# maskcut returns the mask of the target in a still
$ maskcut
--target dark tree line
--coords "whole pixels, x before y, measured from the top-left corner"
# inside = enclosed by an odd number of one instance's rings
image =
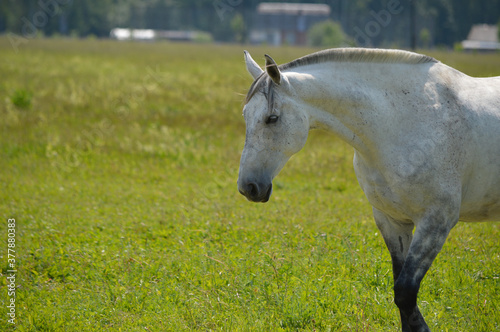
[[[42,34],[47,36],[58,35],[107,37],[113,27],[162,29],[171,30],[197,30],[209,32],[217,41],[234,41],[236,37],[230,21],[238,14],[243,20],[247,30],[252,29],[256,7],[262,1],[254,0],[19,0],[11,1],[5,0],[0,2],[0,32],[10,32],[22,38],[32,38],[36,35]],[[413,5],[415,37],[420,46],[431,46],[442,45],[451,47],[455,43],[465,39],[472,25],[481,23],[498,24],[500,17],[500,0],[328,0],[324,1],[304,0],[289,0],[285,2],[326,3],[332,7],[331,18],[340,23],[345,33],[360,43],[369,39],[369,44],[375,46],[409,46],[411,38],[411,9]],[[398,9],[391,12],[391,8]]]

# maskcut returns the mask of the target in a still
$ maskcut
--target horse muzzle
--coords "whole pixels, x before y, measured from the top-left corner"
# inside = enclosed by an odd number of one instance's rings
[[[242,183],[238,183],[238,188],[240,193],[246,197],[249,201],[256,202],[260,202],[264,203],[268,201],[271,195],[272,191],[272,181],[266,184],[255,182],[249,181]]]

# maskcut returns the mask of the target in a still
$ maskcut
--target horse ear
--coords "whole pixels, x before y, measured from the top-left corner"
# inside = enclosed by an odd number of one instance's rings
[[[278,67],[276,63],[270,56],[266,54],[265,56],[266,60],[266,69],[268,74],[274,82],[278,85],[280,84],[281,80],[281,74]]]
[[[247,70],[255,80],[256,79],[263,73],[263,71],[253,59],[250,55],[250,53],[245,50],[244,52],[244,56],[247,68]]]

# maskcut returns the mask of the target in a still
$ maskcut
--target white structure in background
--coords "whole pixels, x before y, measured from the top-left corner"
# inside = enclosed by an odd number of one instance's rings
[[[150,29],[131,29],[117,28],[113,28],[110,33],[110,37],[119,40],[155,40],[155,31]]]
[[[142,29],[135,29],[115,28],[110,31],[110,38],[121,40],[128,40],[151,41],[161,39],[176,41],[194,41],[199,36],[200,32],[190,31],[162,30]]]
[[[257,44],[265,43],[273,45],[289,44],[290,45],[307,45],[307,32],[311,26],[319,22],[326,20],[330,17],[331,10],[329,5],[323,4],[287,3],[260,3],[257,8],[257,12],[254,19],[253,26],[255,28],[250,31],[250,42]]]
[[[473,25],[466,40],[462,41],[462,45],[465,50],[492,51],[496,50],[500,50],[500,44],[498,38],[498,26],[494,25],[480,24],[478,25]]]

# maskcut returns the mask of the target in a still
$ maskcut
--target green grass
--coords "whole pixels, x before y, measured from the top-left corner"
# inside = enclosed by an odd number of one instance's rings
[[[240,155],[244,141],[244,123],[241,115],[242,101],[251,81],[244,67],[242,46],[121,43],[107,41],[31,40],[15,54],[6,38],[0,40],[0,201],[2,240],[1,272],[5,276],[7,269],[7,218],[16,218],[17,310],[17,331],[335,331],[399,331],[399,316],[392,299],[392,277],[390,258],[371,216],[371,208],[360,189],[352,169],[352,149],[328,133],[312,132],[305,149],[294,157],[275,181],[274,195],[268,204],[251,204],[237,192],[236,183]],[[500,267],[499,224],[460,224],[453,230],[445,246],[425,278],[418,298],[421,309],[433,331],[500,331]],[[500,75],[500,55],[434,53],[430,54],[472,76]],[[264,53],[270,53],[280,63],[310,53],[311,49],[248,47],[260,64]],[[0,278],[1,331],[15,330],[6,320],[7,291],[6,278]]]

